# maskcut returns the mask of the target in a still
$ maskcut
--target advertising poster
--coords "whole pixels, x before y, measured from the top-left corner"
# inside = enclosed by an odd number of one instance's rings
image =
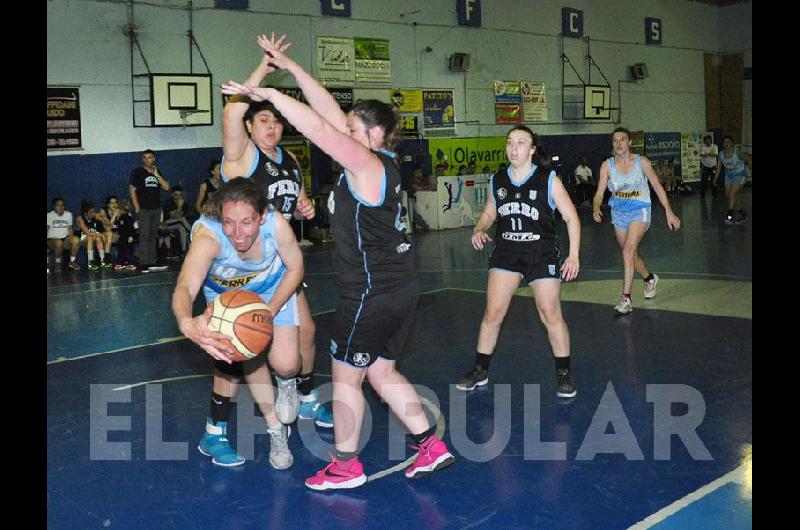
[[[513,103],[499,103],[495,102],[495,124],[521,124],[523,121],[523,113],[521,104]]]
[[[322,84],[340,84],[351,85],[355,82],[354,42],[351,38],[320,36],[317,39],[316,59],[317,63],[317,77]]]
[[[423,90],[423,104],[424,134],[429,137],[455,136],[455,118],[453,90]]]
[[[671,162],[675,176],[681,176],[681,133],[644,133],[644,153],[656,167],[660,160],[666,165]]]
[[[493,173],[501,163],[509,164],[505,154],[505,146],[506,140],[505,136],[489,137],[454,138],[450,139],[430,139],[428,143],[429,153],[434,167],[440,164],[445,166],[445,175],[457,175],[460,165],[468,166],[470,162],[474,162],[478,173]],[[488,172],[483,171],[488,166]]]
[[[47,120],[46,137],[48,150],[69,149],[82,149],[79,92],[79,86],[47,86]]]
[[[525,81],[520,82],[523,107],[523,120],[526,122],[546,122],[548,119],[548,114],[546,102],[545,84],[541,82]]]
[[[421,112],[423,107],[422,100],[422,90],[391,89],[389,92],[392,104],[397,108],[400,113],[414,113]]]
[[[391,84],[391,69],[389,51],[389,40],[385,39],[365,38],[356,37],[354,40],[355,54],[355,79],[356,83],[364,83]]]

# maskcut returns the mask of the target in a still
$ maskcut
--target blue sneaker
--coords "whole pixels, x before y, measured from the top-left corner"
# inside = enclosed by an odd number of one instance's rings
[[[218,422],[215,426],[212,419],[208,418],[204,435],[198,445],[198,449],[202,454],[212,457],[212,462],[217,465],[228,467],[238,466],[244,464],[245,459],[236,453],[235,449],[231,446],[226,436],[227,426],[227,422]]]
[[[301,419],[313,419],[316,425],[325,428],[333,428],[333,416],[330,408],[319,402],[317,389],[313,389],[307,396],[300,395],[300,406],[298,416]]]

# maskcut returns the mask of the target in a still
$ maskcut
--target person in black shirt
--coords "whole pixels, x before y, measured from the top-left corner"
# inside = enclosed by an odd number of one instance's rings
[[[561,181],[549,167],[550,160],[539,143],[537,135],[524,125],[511,128],[506,141],[506,155],[510,163],[506,170],[495,173],[490,180],[490,199],[474,228],[471,243],[476,250],[483,250],[485,244],[493,240],[486,232],[496,219],[495,245],[490,258],[486,306],[479,333],[475,365],[456,385],[458,389],[468,391],[488,383],[488,371],[502,323],[521,280],[531,287],[540,319],[546,328],[555,359],[557,379],[557,396],[572,397],[576,395],[574,373],[570,364],[570,342],[569,331],[561,313],[560,298],[561,280],[572,281],[579,273],[580,222],[574,205]],[[556,207],[566,223],[570,247],[569,255],[561,265],[555,223]]]
[[[334,320],[334,336],[331,342],[335,454],[332,463],[304,482],[312,490],[357,488],[368,480],[357,454],[365,404],[362,389],[364,377],[411,433],[418,448],[416,459],[405,471],[407,478],[418,478],[454,463],[454,458],[427,419],[415,389],[395,366],[412,326],[419,293],[419,283],[412,246],[405,234],[405,225],[401,221],[401,176],[395,153],[389,151],[398,139],[400,122],[398,112],[389,104],[375,100],[358,100],[346,115],[330,93],[295,62],[283,54],[283,36],[275,43],[274,32],[271,40],[262,34],[258,40],[270,63],[292,74],[310,107],[274,89],[243,85],[231,81],[222,86],[223,93],[244,95],[255,101],[269,101],[299,131],[344,168],[329,196],[328,203],[339,262],[339,301]]]
[[[130,214],[131,208],[129,201],[125,200],[121,200],[118,204],[118,213],[116,222],[118,238],[117,241],[117,261],[114,267],[114,271],[135,271],[137,267],[133,262],[133,247],[136,236],[136,232],[133,218]]]
[[[168,182],[160,173],[155,164],[156,156],[152,150],[148,149],[142,153],[143,165],[133,170],[130,177],[129,188],[130,195],[137,219],[140,233],[139,252],[141,272],[145,273],[160,270],[166,270],[166,266],[158,266],[156,262],[157,256],[158,229],[161,220],[162,210],[160,195],[160,189],[167,191],[171,188]]]

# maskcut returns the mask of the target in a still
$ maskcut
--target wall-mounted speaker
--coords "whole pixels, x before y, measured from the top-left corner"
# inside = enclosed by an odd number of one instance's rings
[[[454,53],[449,57],[448,66],[451,71],[458,72],[466,72],[469,70],[470,62],[470,54],[466,53]]]
[[[639,80],[644,79],[648,77],[648,72],[646,63],[637,63],[631,66],[630,65],[630,70],[632,79]]]

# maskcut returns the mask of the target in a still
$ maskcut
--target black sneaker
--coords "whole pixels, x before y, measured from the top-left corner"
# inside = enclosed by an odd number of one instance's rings
[[[456,388],[460,390],[471,391],[477,386],[482,386],[488,384],[488,371],[480,369],[480,366],[475,366],[472,370],[465,375],[456,385]]]
[[[557,369],[557,397],[570,398],[575,396],[577,392],[575,384],[574,374],[571,368],[562,369]]]
[[[738,210],[735,219],[735,224],[743,224],[747,218],[747,213],[743,210]]]

